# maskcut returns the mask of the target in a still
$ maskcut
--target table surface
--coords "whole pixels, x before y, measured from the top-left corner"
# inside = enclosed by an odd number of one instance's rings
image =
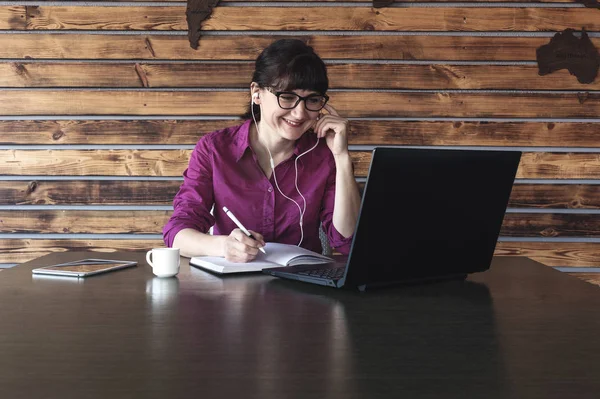
[[[394,288],[362,293],[287,281],[260,274],[221,278],[192,267],[184,259],[179,276],[165,280],[153,276],[141,253],[71,253],[49,255],[2,272],[0,276],[0,396],[7,398],[225,398],[511,398],[598,398],[600,394],[600,292],[599,288],[525,258],[496,257],[489,271],[471,275],[467,280]],[[87,257],[138,260],[138,267],[82,279],[31,275],[32,268]]]

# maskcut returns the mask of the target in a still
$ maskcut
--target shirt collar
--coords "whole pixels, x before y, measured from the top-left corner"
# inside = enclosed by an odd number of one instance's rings
[[[246,150],[250,148],[249,136],[249,132],[252,120],[248,119],[245,123],[241,125],[236,139],[234,148],[233,150],[236,157],[236,163],[240,160],[246,151]]]
[[[244,155],[247,150],[250,149],[250,139],[249,135],[251,123],[254,122],[250,119],[241,125],[235,142],[234,151],[237,163]],[[305,134],[296,141],[293,154],[296,157],[313,147],[316,142],[316,135],[310,132]]]
[[[296,157],[308,150],[312,148],[315,144],[317,140],[316,134],[311,131],[306,133],[296,141],[295,147],[293,153]]]

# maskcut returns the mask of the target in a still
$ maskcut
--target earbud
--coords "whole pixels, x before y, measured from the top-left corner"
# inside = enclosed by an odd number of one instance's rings
[[[259,93],[254,93],[252,96],[252,102],[256,104],[256,99],[260,98],[259,97]]]

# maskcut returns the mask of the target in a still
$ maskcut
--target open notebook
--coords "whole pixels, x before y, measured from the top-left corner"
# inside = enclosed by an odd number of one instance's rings
[[[328,263],[333,261],[333,259],[309,250],[294,245],[275,243],[267,243],[265,247],[266,255],[260,252],[257,257],[253,261],[246,263],[237,263],[228,261],[222,257],[200,256],[191,258],[189,264],[194,266],[220,274],[258,272],[264,269],[285,266],[316,264]]]

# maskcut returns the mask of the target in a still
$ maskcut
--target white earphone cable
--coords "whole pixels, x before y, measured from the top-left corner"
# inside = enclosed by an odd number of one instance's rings
[[[300,196],[303,200],[304,207],[302,212],[301,215],[301,224],[303,218],[306,211],[306,200],[302,193],[300,191],[298,185],[298,162],[299,158],[303,156],[317,147],[318,144],[320,139],[318,138],[317,137],[317,141],[313,147],[301,154],[297,156],[294,163],[295,167],[295,186],[296,190]]]
[[[296,201],[284,194],[280,188],[276,177],[274,161],[271,153],[269,148],[265,144],[265,147],[269,154],[269,158],[276,187],[282,196],[292,202],[298,207],[300,215],[300,219],[299,223],[301,236],[299,242],[296,246],[300,246],[303,241],[304,236],[303,231],[303,219],[306,209],[306,200],[300,191],[298,185],[298,173],[297,162],[300,157],[306,154],[316,148],[318,144],[320,139],[317,137],[317,142],[313,147],[296,157],[295,164],[295,186],[296,190],[303,200],[304,209],[299,205]],[[251,106],[251,111],[254,122],[258,133],[260,134],[258,124],[256,120],[253,107],[254,103],[254,98],[258,96],[255,93]]]

